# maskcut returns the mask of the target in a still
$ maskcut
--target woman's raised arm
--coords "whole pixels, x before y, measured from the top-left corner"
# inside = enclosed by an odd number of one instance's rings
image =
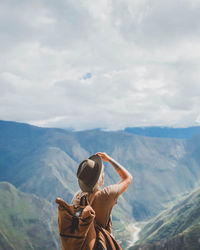
[[[125,191],[131,182],[132,180],[132,175],[122,166],[116,161],[109,156],[105,153],[104,153],[99,152],[95,154],[97,154],[105,161],[109,162],[114,168],[117,172],[120,177],[121,177],[121,181],[118,183],[119,187],[120,193],[121,194]]]

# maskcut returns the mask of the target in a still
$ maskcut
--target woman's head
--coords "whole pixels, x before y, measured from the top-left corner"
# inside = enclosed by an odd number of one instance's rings
[[[103,170],[103,166],[101,157],[97,155],[92,155],[92,156],[88,158],[88,159],[81,162],[78,168],[77,174],[78,180],[79,185],[82,191],[87,192],[93,192],[97,185],[102,185],[102,181],[104,177]]]

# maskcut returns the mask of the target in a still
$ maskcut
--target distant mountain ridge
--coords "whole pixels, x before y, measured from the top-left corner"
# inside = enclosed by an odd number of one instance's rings
[[[147,126],[143,127],[127,127],[123,130],[121,130],[121,132],[132,133],[130,134],[140,135],[148,137],[167,138],[187,139],[191,138],[196,135],[200,134],[200,126],[180,127],[175,127],[177,128],[172,127],[158,126]],[[45,129],[49,129],[47,128],[43,128],[25,123],[21,123],[10,121],[6,121],[0,120],[1,125],[1,129],[2,127],[6,128],[10,127],[11,130],[15,128],[14,124],[20,124],[20,127],[18,131],[20,133],[21,129],[26,128],[29,126],[33,128],[34,126],[35,130],[41,130]],[[64,130],[72,133],[73,129],[69,129],[55,128],[57,130]],[[86,130],[84,131],[101,131],[101,128],[95,128],[97,129]],[[48,128],[50,129],[54,129],[52,128]]]
[[[159,127],[155,126],[153,127],[128,127],[124,129],[125,132],[133,134],[145,136],[149,137],[166,138],[189,139],[198,134],[200,134],[200,126],[194,126],[185,128],[181,128],[163,127]]]

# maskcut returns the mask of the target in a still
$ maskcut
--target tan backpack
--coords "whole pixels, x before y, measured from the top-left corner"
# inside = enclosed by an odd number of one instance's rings
[[[104,250],[102,249],[109,250],[121,250],[120,246],[110,233],[105,229],[95,223],[95,212],[92,207],[93,202],[95,197],[98,192],[95,193],[89,203],[85,195],[81,197],[79,205],[69,205],[63,200],[59,198],[56,199],[56,203],[58,204],[58,224],[60,235],[61,240],[62,250]]]
[[[95,212],[91,206],[95,197],[95,194],[89,204],[88,200],[87,200],[86,196],[82,196],[80,200],[80,206],[73,205],[69,205],[63,200],[59,198],[56,199],[56,203],[58,204],[58,224],[60,235],[61,240],[62,250],[74,250],[76,249],[93,250],[96,239],[96,233],[94,225]]]

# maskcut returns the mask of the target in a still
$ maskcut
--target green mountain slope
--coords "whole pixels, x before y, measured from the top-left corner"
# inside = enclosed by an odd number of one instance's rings
[[[63,151],[56,147],[46,147],[39,150],[35,152],[30,156],[24,157],[16,166],[17,171],[13,178],[12,184],[18,187],[22,190],[26,192],[33,193],[50,201],[54,203],[55,197],[60,196],[70,201],[74,193],[78,190],[78,186],[76,178],[76,173],[77,163]]]
[[[158,249],[164,249],[199,250],[200,248],[200,188],[198,188],[176,205],[170,209],[162,213],[154,219],[144,227],[140,234],[140,240],[138,244],[129,249],[135,250],[139,250],[147,249],[145,250]]]
[[[51,250],[59,249],[59,243],[57,225],[57,212],[55,208],[48,202],[44,200],[33,195],[29,195],[21,192],[17,190],[14,186],[6,182],[0,182],[0,249],[3,250],[18,250],[35,249],[39,250],[48,249],[53,249]]]

